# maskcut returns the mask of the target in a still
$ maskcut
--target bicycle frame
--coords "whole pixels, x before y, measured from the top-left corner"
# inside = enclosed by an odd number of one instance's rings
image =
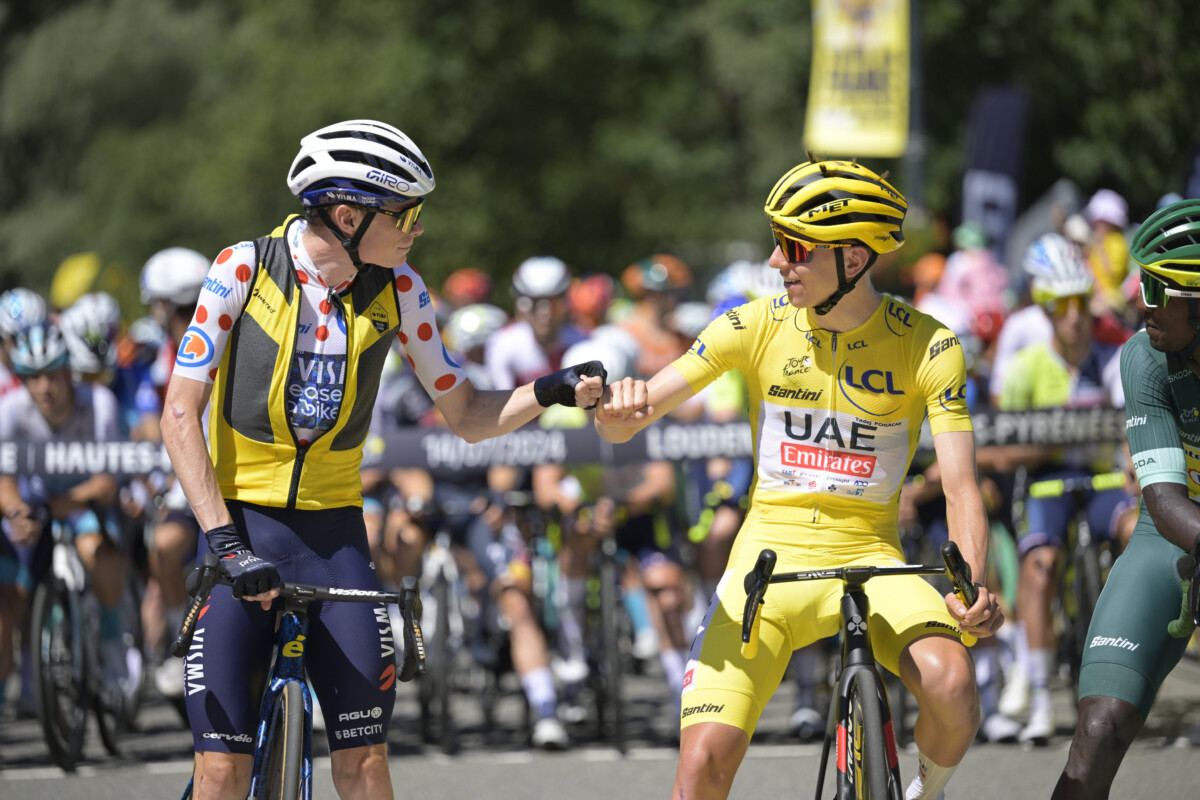
[[[248,799],[253,800],[266,788],[267,755],[271,749],[273,712],[279,697],[289,682],[296,682],[300,684],[304,710],[304,729],[300,784],[301,798],[311,799],[312,764],[311,755],[312,729],[312,699],[305,675],[305,646],[309,625],[307,607],[312,598],[288,598],[285,611],[276,634],[276,656],[260,706],[259,721],[255,744],[253,774]]]
[[[970,572],[954,542],[948,542],[941,547],[945,566],[860,566],[773,575],[776,553],[763,549],[754,568],[745,578],[747,598],[743,619],[743,653],[751,658],[757,648],[755,633],[758,606],[763,604],[768,584],[801,581],[836,579],[844,582],[841,610],[843,621],[841,659],[837,691],[831,700],[817,781],[815,799],[821,800],[831,744],[836,740],[838,773],[835,790],[836,800],[846,800],[856,796],[853,773],[849,768],[848,720],[851,714],[852,690],[857,674],[864,672],[872,674],[882,724],[888,772],[888,793],[892,800],[902,800],[903,794],[890,705],[876,666],[868,631],[869,605],[864,586],[867,580],[877,576],[914,575],[947,575],[968,608],[975,603],[976,595]],[[963,636],[964,644],[973,644],[975,639]]]

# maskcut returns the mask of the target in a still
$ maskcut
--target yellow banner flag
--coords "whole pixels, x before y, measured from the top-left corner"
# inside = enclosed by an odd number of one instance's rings
[[[841,154],[861,156],[896,157],[905,151],[908,136],[910,73],[910,21],[908,0],[813,0],[814,47],[804,139],[807,147],[822,156]]]

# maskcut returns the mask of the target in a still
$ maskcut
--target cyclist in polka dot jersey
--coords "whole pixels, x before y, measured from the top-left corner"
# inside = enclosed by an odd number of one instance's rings
[[[217,553],[233,585],[214,589],[185,661],[187,709],[196,753],[194,798],[246,797],[251,775],[259,699],[270,662],[276,614],[272,607],[281,580],[363,590],[380,590],[362,516],[362,452],[386,357],[398,337],[415,372],[453,432],[473,442],[525,425],[550,405],[593,407],[604,389],[604,368],[597,362],[575,365],[507,391],[477,390],[442,344],[429,291],[406,257],[424,227],[417,217],[435,178],[415,142],[391,125],[362,119],[330,125],[303,138],[287,181],[306,209],[270,234],[220,251],[204,282],[194,316],[181,340],[164,404],[162,435],[178,479],[205,535],[197,554]],[[384,607],[332,602],[311,608],[306,667],[324,713],[334,784],[341,797],[391,798],[385,741],[395,698],[396,642]],[[200,420],[209,405],[207,442]]]
[[[331,298],[349,288],[353,275],[330,288],[314,265],[303,244],[304,225],[292,225],[286,232],[301,296],[299,320],[296,330],[295,357],[287,386],[289,420],[301,447],[330,429],[337,416],[343,394],[330,389],[343,374],[347,350],[346,325],[341,306]],[[256,268],[254,242],[242,242],[219,253],[205,282],[189,333],[183,341],[173,374],[212,384],[235,322],[247,305]],[[408,263],[392,269],[401,318],[398,337],[415,372],[434,400],[459,386],[465,378],[460,366],[449,356],[437,332],[433,303],[421,277]],[[197,353],[211,344],[212,358],[188,359],[188,346]]]

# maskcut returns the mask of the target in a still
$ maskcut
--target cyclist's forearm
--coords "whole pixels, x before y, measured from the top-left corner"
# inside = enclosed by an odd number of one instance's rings
[[[480,390],[470,387],[463,390],[469,392],[464,402],[448,407],[438,404],[454,434],[472,443],[511,432],[534,419],[544,410],[535,397],[532,383],[510,390]]]
[[[971,482],[970,486],[962,487],[955,491],[946,493],[947,507],[947,520],[951,539],[956,542],[967,564],[971,567],[973,579],[979,583],[985,582],[989,545],[987,520],[978,486]]]
[[[27,506],[21,498],[17,481],[10,476],[0,476],[0,516],[9,517],[25,513]]]
[[[1143,496],[1155,527],[1159,534],[1176,546],[1189,552],[1193,546],[1200,531],[1200,508],[1188,498],[1187,487],[1172,483],[1153,483],[1143,488]]]
[[[55,515],[82,510],[94,505],[109,508],[116,505],[118,497],[118,483],[113,476],[106,474],[97,474],[51,499]]]
[[[164,415],[162,428],[163,440],[174,469],[175,475],[185,494],[202,530],[206,531],[232,522],[217,483],[213,467],[198,417],[185,411],[174,412],[168,408],[168,413]]]

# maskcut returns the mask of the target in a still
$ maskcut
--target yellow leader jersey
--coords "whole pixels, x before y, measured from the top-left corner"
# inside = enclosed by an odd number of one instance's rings
[[[841,531],[861,531],[889,539],[896,535],[899,492],[918,444],[923,419],[928,415],[933,433],[973,430],[967,410],[963,351],[956,336],[933,318],[900,301],[886,296],[864,325],[838,334],[819,328],[819,316],[790,305],[785,294],[744,304],[713,320],[686,353],[673,363],[697,392],[728,370],[739,369],[747,380],[756,465],[755,480],[751,490],[751,514],[757,508],[790,516],[807,528],[831,526]]]

